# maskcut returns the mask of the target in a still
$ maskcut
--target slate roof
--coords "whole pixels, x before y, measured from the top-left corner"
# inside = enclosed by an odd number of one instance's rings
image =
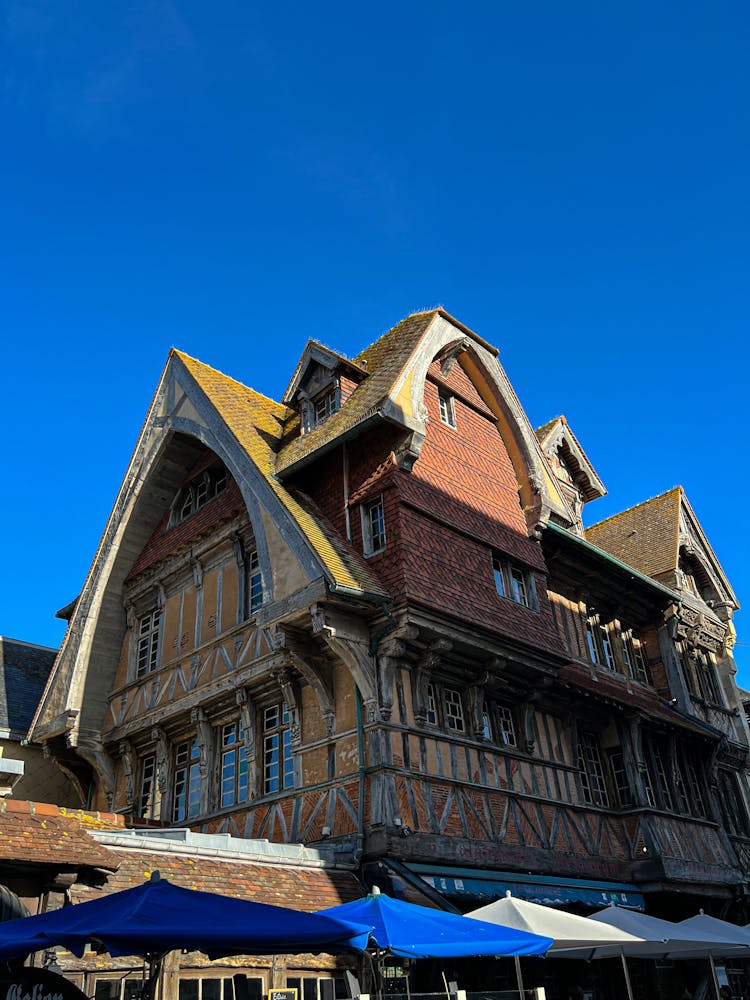
[[[286,407],[262,395],[182,352],[174,351],[175,356],[180,360],[210,400],[238,443],[264,477],[270,488],[298,525],[330,574],[335,586],[377,596],[387,596],[381,586],[362,561],[344,546],[337,544],[308,506],[281,483],[275,476],[276,452],[291,411]]]
[[[77,810],[66,810],[55,805],[0,798],[0,862],[6,862],[51,866],[57,868],[102,868],[112,870],[117,868],[120,860],[110,851],[87,834],[86,829],[120,828],[124,826],[123,817],[112,814],[90,813]]]
[[[0,729],[7,729],[26,734],[44,689],[56,656],[56,650],[0,636]]]
[[[683,488],[679,486],[617,514],[586,529],[585,536],[588,541],[650,577],[658,577],[673,572],[678,565],[680,508],[683,494]]]

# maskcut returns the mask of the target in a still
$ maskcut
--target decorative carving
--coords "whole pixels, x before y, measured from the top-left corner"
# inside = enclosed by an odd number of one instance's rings
[[[273,671],[273,676],[280,688],[282,696],[287,707],[290,725],[290,738],[293,747],[298,748],[301,742],[301,730],[299,696],[297,685],[292,676],[291,671],[285,668],[280,668]]]
[[[520,719],[524,750],[531,756],[535,751],[535,744],[533,724],[534,718],[534,709],[533,700],[531,699],[519,706]]]
[[[119,750],[121,759],[123,775],[125,804],[128,811],[132,811],[134,806],[135,796],[135,753],[133,748],[129,741],[124,740],[119,743]]]
[[[442,656],[452,648],[452,643],[445,639],[437,639],[425,650],[412,673],[413,699],[415,722],[418,726],[423,726],[427,723],[428,700],[428,688],[434,670],[439,667],[442,660]]]
[[[395,673],[398,665],[398,660],[404,655],[406,648],[399,640],[392,641],[386,644],[385,650],[377,657],[378,669],[378,680],[380,711],[382,719],[386,722],[390,720],[393,706]]]
[[[191,557],[190,562],[193,574],[194,584],[197,590],[202,589],[203,583],[203,576],[204,572],[202,563],[196,557]]]
[[[478,739],[484,738],[484,716],[485,696],[484,685],[480,683],[469,686],[466,693],[466,701],[471,735]]]
[[[425,435],[423,432],[414,430],[405,439],[393,452],[394,459],[398,467],[402,470],[407,472],[411,472],[415,463],[420,456],[425,440]],[[426,420],[426,415],[421,419]]]
[[[196,738],[199,750],[199,766],[202,784],[202,790],[206,788],[208,781],[211,761],[213,757],[213,729],[210,724],[205,710],[200,707],[196,707],[191,710],[191,721],[196,723]]]
[[[459,340],[449,345],[440,352],[437,359],[440,364],[441,373],[444,377],[448,377],[453,369],[460,355],[466,352],[470,345],[469,337],[464,337]]]
[[[248,797],[251,801],[258,795],[257,743],[255,706],[246,688],[238,688],[235,693],[236,701],[239,708],[240,719],[248,771]]]
[[[151,734],[155,744],[155,749],[157,780],[159,791],[162,797],[166,795],[168,787],[169,773],[169,744],[167,740],[166,735],[162,729],[158,727],[154,727]]]

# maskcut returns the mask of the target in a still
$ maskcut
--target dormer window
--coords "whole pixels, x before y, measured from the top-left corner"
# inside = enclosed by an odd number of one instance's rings
[[[215,497],[226,489],[228,480],[226,469],[222,466],[217,466],[206,470],[196,477],[181,490],[173,505],[169,521],[169,528],[173,527],[190,517]]]
[[[338,410],[338,391],[335,387],[320,395],[313,401],[314,423],[315,426],[319,425]]]

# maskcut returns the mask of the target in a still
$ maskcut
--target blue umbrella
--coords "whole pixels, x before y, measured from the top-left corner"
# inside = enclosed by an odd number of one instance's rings
[[[347,921],[180,887],[154,876],[139,886],[41,915],[17,919],[0,925],[0,960],[23,958],[32,952],[60,945],[81,957],[87,942],[100,943],[112,956],[161,954],[174,950],[200,950],[213,959],[238,954],[290,954],[365,950],[371,925]]]
[[[554,943],[552,938],[468,918],[460,915],[392,899],[374,887],[371,894],[356,901],[319,911],[321,915],[372,925],[371,938],[379,948],[397,956],[411,958],[430,958],[490,955],[503,956],[544,955]]]

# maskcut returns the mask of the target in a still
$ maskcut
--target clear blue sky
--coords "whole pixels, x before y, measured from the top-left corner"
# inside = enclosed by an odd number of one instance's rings
[[[587,510],[590,523],[681,482],[741,600],[750,605],[748,425],[750,226],[750,7],[746,0],[672,3],[511,0],[303,3],[4,0],[0,4],[0,312],[3,338],[2,391],[6,425],[0,510],[3,561],[1,634],[57,646],[64,632],[53,612],[77,596],[156,383],[172,344],[278,399],[309,336],[352,355],[410,311],[440,303],[495,345],[533,424],[564,412],[610,492]],[[742,683],[750,684],[750,645],[737,647]],[[750,643],[750,617],[739,613],[739,642]]]

